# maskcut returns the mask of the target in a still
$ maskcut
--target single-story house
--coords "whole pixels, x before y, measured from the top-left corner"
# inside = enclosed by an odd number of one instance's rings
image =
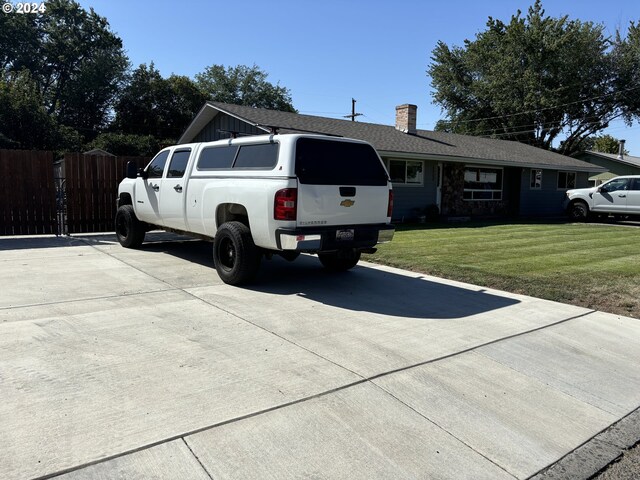
[[[570,188],[587,187],[589,175],[604,172],[604,168],[573,158],[517,142],[416,129],[417,106],[407,104],[396,107],[396,125],[392,126],[313,116],[208,101],[179,139],[180,144],[224,139],[236,135],[253,135],[269,133],[317,133],[359,139],[372,143],[387,166],[394,186],[394,220],[410,219],[436,207],[446,217],[523,215],[528,216],[561,214],[565,191]]]
[[[575,155],[575,157],[586,162],[605,168],[607,172],[595,175],[588,179],[598,185],[612,178],[623,175],[640,175],[640,157],[627,155],[624,154],[624,140],[620,140],[620,150],[618,154],[603,153],[594,151],[585,151]]]

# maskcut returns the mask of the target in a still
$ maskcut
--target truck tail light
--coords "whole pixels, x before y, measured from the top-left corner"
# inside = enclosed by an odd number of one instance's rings
[[[276,192],[274,200],[274,219],[277,220],[291,221],[291,220],[295,221],[297,216],[297,188],[285,188],[287,189],[282,189]]]
[[[391,217],[392,216],[393,206],[393,190],[389,190],[388,202],[387,217]]]

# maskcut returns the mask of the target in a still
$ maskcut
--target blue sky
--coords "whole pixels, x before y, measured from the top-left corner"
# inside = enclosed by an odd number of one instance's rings
[[[235,65],[256,65],[269,74],[268,81],[290,88],[294,106],[302,113],[339,118],[350,113],[352,97],[356,98],[360,121],[388,124],[395,123],[395,105],[410,103],[418,104],[418,127],[431,130],[442,115],[438,106],[432,103],[430,81],[427,75],[431,52],[439,39],[450,45],[459,45],[484,30],[489,16],[506,21],[520,8],[524,13],[534,1],[506,0],[461,1],[375,0],[222,1],[218,0],[169,1],[165,0],[79,0],[85,8],[93,7],[97,13],[107,18],[113,31],[122,38],[133,66],[153,61],[164,77],[173,73],[192,77],[212,64]],[[603,24],[608,34],[613,35],[617,28],[625,29],[631,20],[640,21],[640,9],[637,0],[547,0],[542,2],[547,14]],[[629,127],[618,121],[606,131],[613,136],[626,139],[630,154],[640,156],[640,124]]]

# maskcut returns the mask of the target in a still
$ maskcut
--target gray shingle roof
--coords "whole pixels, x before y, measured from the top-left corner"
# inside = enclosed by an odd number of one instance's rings
[[[263,109],[215,102],[208,102],[181,137],[180,144],[191,141],[217,111],[226,113],[268,131],[270,127],[278,127],[278,133],[290,133],[311,132],[359,139],[369,142],[383,155],[406,155],[450,161],[474,161],[479,163],[540,168],[562,169],[601,172],[605,169],[577,159],[527,145],[518,142],[423,130],[418,130],[417,135],[409,135],[398,130],[393,126],[329,118]]]
[[[591,151],[587,150],[585,153],[601,157],[621,163],[626,164],[637,167],[640,167],[640,157],[628,155],[624,155],[622,159],[618,158],[618,154],[612,154],[599,152],[595,151]]]

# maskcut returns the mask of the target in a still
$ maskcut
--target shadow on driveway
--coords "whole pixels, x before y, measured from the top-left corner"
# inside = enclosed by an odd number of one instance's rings
[[[327,272],[315,256],[303,255],[293,262],[288,262],[276,255],[270,260],[263,260],[259,274],[255,282],[242,288],[252,291],[285,296],[296,295],[327,305],[353,311],[362,311],[398,317],[440,319],[463,318],[507,307],[519,303],[516,299],[488,293],[480,288],[464,288],[424,279],[419,273],[405,275],[359,266],[350,271],[338,274]],[[148,236],[140,251],[163,253],[196,264],[211,268],[211,275],[216,276],[210,242],[189,239],[172,234],[152,232]],[[94,245],[104,246],[117,244],[114,234],[97,234],[72,237],[56,237],[1,239],[0,250]],[[136,250],[129,250],[133,255]]]
[[[263,259],[257,279],[253,284],[238,288],[275,295],[297,295],[320,303],[353,311],[362,311],[399,317],[441,319],[466,317],[510,306],[520,302],[515,299],[491,294],[481,289],[467,289],[427,280],[418,273],[409,276],[358,266],[350,271],[336,274],[326,271],[315,256],[303,255],[290,263],[276,255],[270,260]],[[175,241],[158,241],[143,244],[142,250],[165,253],[212,269],[211,275],[217,275],[212,257],[212,246],[210,242],[189,240]]]
[[[469,289],[427,280],[419,274],[412,276],[402,275],[363,266],[358,266],[347,272],[337,274],[328,272],[323,268],[317,258],[310,256],[302,256],[293,262],[287,262],[279,258],[263,262],[256,283],[243,288],[274,295],[298,295],[320,303],[354,311],[362,311],[391,316],[413,318],[446,319],[467,317],[507,307],[519,303],[518,300],[489,293],[481,289]]]

